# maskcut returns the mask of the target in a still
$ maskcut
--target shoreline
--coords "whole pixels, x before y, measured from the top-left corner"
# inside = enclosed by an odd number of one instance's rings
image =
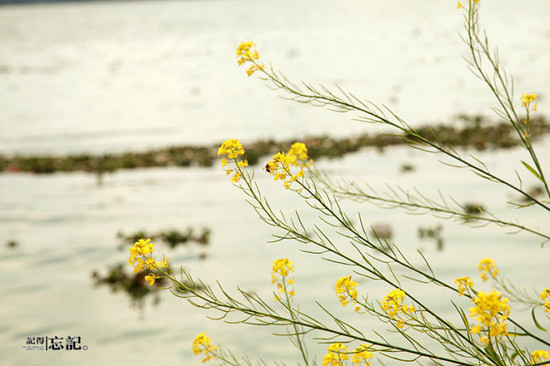
[[[51,174],[57,172],[69,172],[82,171],[97,174],[112,172],[124,169],[163,167],[212,167],[218,158],[217,150],[221,142],[213,145],[182,145],[137,152],[109,153],[97,155],[89,154],[79,154],[60,156],[36,155],[0,155],[0,173],[18,173]],[[471,147],[477,150],[494,149],[505,149],[517,146],[515,131],[510,123],[503,122],[497,123],[480,116],[467,116],[463,115],[458,117],[461,127],[455,127],[448,125],[423,126],[415,129],[420,135],[435,142],[434,136],[437,136],[440,143],[452,147]],[[385,133],[371,134],[365,133],[359,135],[343,138],[332,138],[325,135],[311,136],[300,140],[308,146],[309,154],[313,159],[326,158],[338,158],[366,147],[374,147],[382,150],[389,146],[415,143],[410,137],[402,134],[391,134]],[[246,155],[250,165],[256,165],[262,157],[272,155],[289,148],[295,140],[261,139],[245,145]],[[542,116],[531,119],[532,135],[538,138],[550,132],[550,123]]]

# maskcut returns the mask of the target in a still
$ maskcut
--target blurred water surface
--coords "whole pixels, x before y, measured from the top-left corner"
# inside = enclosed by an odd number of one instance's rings
[[[236,136],[245,142],[261,137],[296,137],[324,133],[341,136],[376,128],[348,120],[347,116],[285,101],[258,80],[248,78],[235,62],[235,48],[241,40],[255,40],[264,59],[293,79],[340,86],[360,96],[387,105],[412,124],[449,121],[458,113],[489,113],[494,102],[482,84],[470,74],[461,58],[467,52],[458,35],[462,19],[454,1],[425,0],[405,1],[325,0],[279,1],[183,1],[96,2],[0,7],[0,150],[4,154],[130,151],[182,143],[212,143]],[[290,344],[271,337],[268,329],[235,328],[204,319],[204,314],[166,293],[157,307],[148,304],[143,314],[130,307],[127,297],[92,287],[91,272],[128,259],[125,252],[117,251],[116,232],[206,226],[214,231],[205,261],[199,260],[202,249],[158,250],[207,281],[222,280],[227,289],[237,286],[271,297],[270,264],[276,258],[289,257],[296,262],[297,299],[303,308],[319,313],[313,300],[339,308],[332,284],[347,271],[299,252],[297,244],[265,244],[273,230],[263,225],[220,169],[171,169],[128,170],[106,175],[99,186],[95,176],[82,173],[46,175],[0,174],[0,354],[3,365],[144,364],[150,362],[201,364],[190,352],[190,342],[199,331],[207,331],[213,338],[237,352],[296,363]],[[500,268],[520,285],[545,286],[550,273],[540,243],[528,234],[507,235],[499,228],[467,229],[457,224],[444,224],[445,250],[438,252],[433,243],[419,240],[417,227],[434,225],[432,219],[364,205],[345,204],[351,210],[360,211],[367,224],[392,223],[395,242],[412,255],[420,248],[432,262],[435,271],[450,282],[458,275],[476,276],[476,261],[486,256],[494,257]],[[385,182],[418,188],[435,199],[439,188],[454,195],[459,202],[480,202],[495,213],[545,230],[547,219],[536,209],[513,211],[503,201],[514,197],[510,192],[486,184],[468,172],[443,166],[434,158],[400,147],[381,153],[369,148],[340,160],[316,162],[330,173],[383,188]],[[517,93],[534,92],[541,94],[540,113],[545,113],[550,81],[550,3],[544,0],[526,2],[487,0],[482,3],[482,20],[494,45],[499,45],[503,65],[513,74]],[[44,352],[23,350],[27,336],[82,336],[87,352]],[[513,180],[525,156],[518,149],[480,153],[491,169]],[[257,177],[273,203],[291,213],[297,200],[258,169]],[[390,290],[380,284],[360,280],[360,288],[376,298]],[[450,311],[438,292],[425,292],[420,295],[442,312]],[[550,141],[546,139],[538,144],[543,165],[550,169]],[[342,315],[370,330],[371,322],[342,310]],[[299,205],[307,222],[314,222],[316,215]],[[399,171],[402,164],[412,164],[416,170],[405,175]],[[11,239],[21,243],[12,250],[3,245]],[[322,358],[323,347],[316,347],[315,352]]]
[[[490,113],[487,108],[495,103],[481,82],[471,75],[461,57],[466,55],[466,49],[459,37],[462,19],[454,1],[329,1],[278,1],[214,0],[210,1],[161,1],[68,3],[25,6],[3,6],[0,10],[0,41],[4,50],[0,66],[0,152],[36,152],[63,153],[75,151],[94,152],[141,149],[169,144],[217,142],[233,135],[245,140],[263,136],[285,137],[308,134],[327,133],[345,135],[372,127],[350,122],[340,115],[281,100],[259,80],[248,79],[236,63],[235,49],[241,40],[255,40],[263,59],[296,81],[303,80],[332,87],[336,84],[359,96],[390,107],[409,123],[447,122],[458,113]],[[481,10],[482,25],[486,26],[493,45],[499,46],[503,64],[514,77],[517,92],[545,92],[550,82],[550,3],[539,0],[525,5],[520,1],[485,1]]]

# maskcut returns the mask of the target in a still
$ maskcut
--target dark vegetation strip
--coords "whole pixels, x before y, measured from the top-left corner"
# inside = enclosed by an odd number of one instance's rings
[[[208,146],[177,146],[141,152],[129,152],[103,155],[83,154],[64,156],[0,156],[0,172],[28,172],[40,174],[62,172],[82,171],[96,173],[112,172],[122,169],[177,166],[182,167],[196,166],[201,167],[210,167],[218,160],[217,151],[219,144]],[[435,135],[441,143],[455,147],[472,147],[478,150],[513,147],[517,145],[515,131],[509,123],[497,123],[491,122],[480,116],[459,116],[459,127],[448,125],[427,126],[416,128],[420,135],[433,141]],[[381,149],[389,146],[410,143],[410,136],[385,134],[365,134],[344,138],[334,138],[327,136],[308,137],[302,140],[308,147],[310,156],[316,159],[324,157],[337,158],[365,147],[375,147]],[[260,158],[288,149],[295,140],[279,141],[264,139],[245,145],[250,165],[258,164]],[[550,125],[543,117],[531,118],[531,136],[539,137],[550,132]]]
[[[159,304],[160,300],[158,290],[169,285],[166,278],[157,279],[152,287],[145,279],[145,276],[151,273],[159,275],[158,271],[145,270],[137,273],[128,273],[128,263],[126,262],[108,266],[105,275],[98,271],[93,271],[91,275],[95,286],[97,287],[105,285],[109,287],[113,293],[120,292],[126,293],[130,297],[132,305],[142,309],[145,305],[145,299],[150,296],[153,296],[153,305]],[[194,244],[204,247],[209,245],[210,239],[211,229],[204,227],[199,229],[189,226],[184,230],[170,229],[154,232],[147,232],[142,230],[127,234],[120,232],[116,235],[122,244],[118,246],[119,250],[128,253],[128,249],[135,242],[143,238],[150,238],[157,244],[166,245],[171,249],[181,246],[187,246],[190,244]],[[197,259],[206,259],[206,252],[202,252]],[[176,291],[185,292],[185,288],[176,288]]]

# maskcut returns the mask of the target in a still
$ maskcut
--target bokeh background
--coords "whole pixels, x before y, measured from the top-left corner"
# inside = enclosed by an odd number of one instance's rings
[[[463,59],[467,50],[460,38],[463,18],[454,0],[292,0],[206,0],[172,1],[153,0],[1,5],[0,12],[0,154],[7,156],[33,154],[62,155],[78,153],[98,154],[137,151],[183,144],[207,145],[238,137],[245,145],[260,138],[301,138],[312,135],[349,136],[382,128],[354,121],[346,115],[287,101],[236,65],[235,48],[242,40],[256,41],[263,61],[284,72],[292,80],[340,87],[377,104],[385,104],[412,125],[454,123],[457,114],[495,116],[491,109],[496,103],[484,85],[472,75]],[[158,362],[189,365],[200,364],[190,350],[191,341],[201,330],[236,353],[295,363],[297,354],[286,340],[271,336],[272,330],[221,324],[166,292],[156,305],[149,299],[138,309],[123,292],[113,294],[107,286],[95,287],[91,274],[127,260],[127,252],[119,250],[118,232],[157,231],[169,228],[206,227],[212,230],[208,246],[160,247],[173,264],[181,265],[209,283],[220,280],[227,289],[237,286],[271,297],[270,266],[274,258],[289,257],[296,263],[297,300],[303,308],[316,312],[315,299],[338,310],[333,284],[346,270],[300,252],[297,244],[267,244],[274,229],[264,226],[220,168],[176,167],[116,171],[101,178],[84,172],[45,174],[0,173],[0,358],[2,365],[131,365]],[[550,272],[539,240],[528,234],[508,235],[498,227],[479,229],[443,222],[443,251],[417,235],[419,228],[437,225],[433,218],[349,203],[348,208],[360,212],[369,224],[391,225],[394,240],[407,253],[421,249],[441,276],[450,281],[458,275],[476,276],[476,263],[485,256],[494,257],[500,268],[520,286],[546,287]],[[548,229],[548,221],[537,209],[513,210],[504,202],[514,195],[486,183],[467,171],[443,166],[437,158],[401,146],[380,151],[368,148],[335,160],[320,159],[316,164],[331,174],[383,188],[385,183],[417,188],[436,199],[438,188],[463,202],[479,202],[493,212],[508,218],[519,218],[541,229]],[[550,78],[550,3],[545,0],[482,0],[481,22],[494,46],[498,46],[502,64],[513,78],[518,104],[521,93],[539,93],[539,114],[549,117]],[[43,352],[22,349],[28,336],[80,336],[88,351]],[[494,171],[513,180],[524,155],[519,149],[475,152]],[[316,218],[256,166],[258,180],[274,205],[290,212],[297,206],[308,221]],[[544,137],[536,145],[545,168],[550,168],[550,139]],[[388,290],[379,284],[362,281],[360,287],[377,297]],[[442,312],[450,311],[447,303],[438,302],[438,293],[423,294]],[[367,319],[357,319],[367,329],[375,325]],[[321,359],[324,345],[312,347]],[[411,165],[415,170],[405,174],[400,167]],[[525,174],[525,185],[533,183]]]

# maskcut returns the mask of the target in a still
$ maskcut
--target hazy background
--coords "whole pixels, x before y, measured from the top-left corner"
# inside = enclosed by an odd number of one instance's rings
[[[294,80],[340,87],[374,102],[388,105],[410,124],[451,123],[458,113],[491,115],[494,101],[482,83],[470,74],[463,59],[467,51],[459,36],[462,18],[454,0],[373,1],[369,0],[250,0],[88,2],[0,6],[0,154],[10,154],[136,151],[179,144],[211,144],[235,137],[246,143],[261,137],[296,137],[326,133],[340,137],[379,128],[354,122],[345,115],[286,101],[236,65],[235,48],[243,40],[256,41],[262,59]],[[144,364],[150,362],[201,364],[190,352],[191,340],[201,330],[236,352],[296,363],[289,342],[271,337],[268,329],[237,328],[210,321],[183,301],[165,293],[156,308],[149,303],[142,313],[131,307],[127,296],[92,286],[91,272],[128,259],[126,253],[117,250],[116,232],[207,226],[213,230],[206,261],[199,261],[203,249],[158,250],[208,281],[223,280],[228,289],[238,285],[270,297],[270,265],[275,258],[289,257],[296,262],[297,300],[308,310],[316,298],[335,309],[339,306],[332,290],[335,279],[348,273],[315,258],[299,253],[295,245],[266,245],[272,230],[261,223],[218,167],[133,170],[107,175],[100,187],[93,175],[82,173],[44,175],[0,174],[0,356],[3,365]],[[490,256],[520,285],[543,286],[549,274],[545,253],[531,235],[506,235],[498,228],[475,230],[452,224],[444,224],[445,251],[437,252],[433,243],[417,238],[418,225],[434,225],[430,217],[412,217],[370,206],[349,205],[372,223],[392,223],[395,241],[406,251],[424,250],[442,277],[450,280],[459,275],[477,276],[475,266],[483,256]],[[481,201],[489,209],[508,218],[520,217],[535,227],[547,228],[547,223],[536,210],[513,211],[502,201],[512,194],[485,184],[470,173],[441,166],[435,158],[401,147],[380,153],[369,148],[339,160],[316,162],[331,173],[382,187],[385,182],[418,188],[435,198],[438,187],[463,201]],[[550,88],[550,3],[546,0],[483,0],[480,21],[486,27],[492,44],[499,47],[502,64],[514,78],[517,102],[521,93],[539,93],[539,113],[547,116]],[[81,336],[89,351],[51,352],[23,350],[27,336]],[[480,153],[492,170],[512,179],[522,152],[511,150]],[[258,179],[277,206],[289,210],[297,204],[295,198],[257,170]],[[537,145],[544,165],[549,169],[550,141],[546,139]],[[377,297],[388,291],[380,284],[364,282],[360,287]],[[446,312],[449,307],[438,302],[439,294],[425,293],[425,297]],[[411,174],[400,174],[400,167],[407,162],[416,168]],[[21,244],[13,250],[3,245],[11,239]],[[517,263],[529,263],[529,274]],[[306,211],[303,216],[314,221],[315,215]],[[324,346],[314,349],[321,359]]]

